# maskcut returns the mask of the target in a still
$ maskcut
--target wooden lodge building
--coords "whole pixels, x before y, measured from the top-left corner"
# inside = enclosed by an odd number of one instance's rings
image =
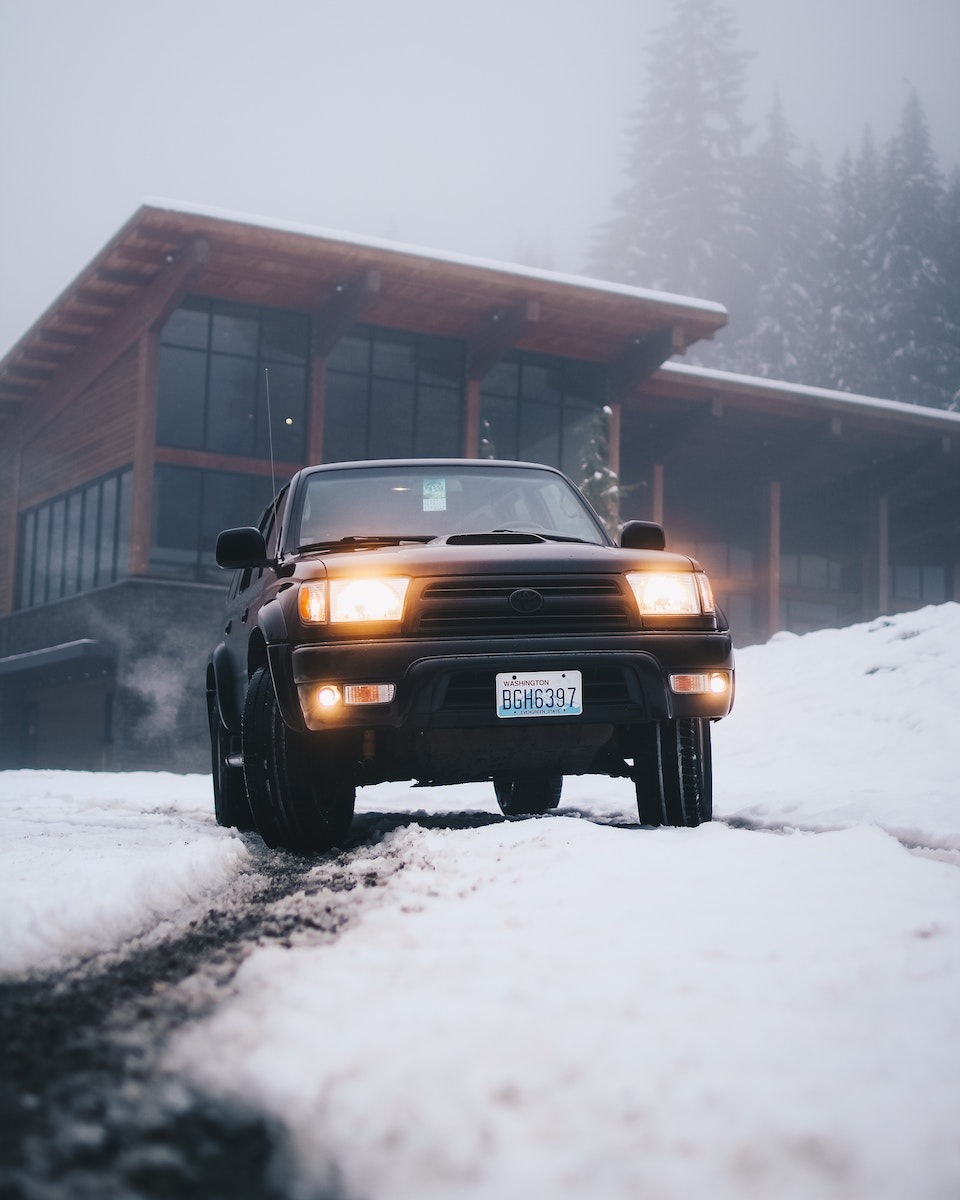
[[[0,766],[202,770],[208,761],[203,669],[218,632],[225,579],[212,560],[216,533],[228,525],[255,523],[272,490],[265,382],[268,378],[278,481],[304,463],[410,455],[521,458],[556,464],[582,483],[585,463],[597,468],[598,430],[623,489],[620,516],[662,520],[670,548],[692,554],[705,565],[742,646],[778,631],[841,625],[960,596],[960,414],[698,369],[670,361],[727,322],[720,304],[160,204],[143,206],[0,362]]]

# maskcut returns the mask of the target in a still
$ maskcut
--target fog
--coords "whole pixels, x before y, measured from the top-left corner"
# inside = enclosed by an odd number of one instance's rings
[[[370,0],[351,6],[329,0],[172,0],[160,5],[113,0],[0,0],[0,354],[20,337],[146,197],[161,197],[490,258],[582,271],[590,238],[622,184],[625,124],[640,100],[648,39],[669,17],[671,0],[493,0],[470,6],[445,0]],[[942,166],[960,163],[960,87],[953,58],[960,41],[960,6],[953,0],[731,0],[750,59],[748,117],[759,124],[778,87],[787,119],[802,142],[816,144],[828,169],[869,123],[881,145],[895,129],[910,83],[918,89]]]

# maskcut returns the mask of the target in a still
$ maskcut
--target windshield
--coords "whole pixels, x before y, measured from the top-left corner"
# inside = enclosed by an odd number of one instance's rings
[[[533,467],[426,464],[348,468],[317,473],[307,478],[295,544],[300,547],[328,544],[342,539],[385,538],[427,540],[434,537],[510,531],[603,544],[606,536],[578,492],[560,475]]]

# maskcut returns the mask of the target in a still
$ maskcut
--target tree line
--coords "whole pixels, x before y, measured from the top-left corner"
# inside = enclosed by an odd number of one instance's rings
[[[597,229],[587,268],[592,275],[638,286],[722,301],[730,311],[730,325],[696,359],[706,366],[936,407],[960,410],[960,168],[946,180],[935,154],[921,101],[915,89],[907,94],[898,129],[886,145],[878,146],[868,128],[855,152],[845,153],[831,174],[825,170],[814,147],[802,148],[777,98],[754,138],[743,117],[748,55],[739,48],[736,21],[719,0],[674,0],[671,19],[650,44],[640,106],[627,132],[626,186],[613,202],[611,217]]]

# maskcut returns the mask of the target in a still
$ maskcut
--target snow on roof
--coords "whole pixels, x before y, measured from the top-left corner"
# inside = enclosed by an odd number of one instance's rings
[[[839,390],[827,389],[757,376],[746,375],[667,361],[658,369],[657,374],[690,380],[694,382],[712,383],[739,391],[766,392],[775,391],[784,395],[834,406],[838,404],[863,411],[868,410],[887,412],[893,415],[906,415],[940,419],[960,427],[960,413],[907,402],[866,396]]]
[[[706,314],[728,315],[725,306],[717,302],[560,272],[446,251],[378,238],[332,230],[307,224],[159,198],[145,198],[143,206],[176,213],[257,226],[268,230],[291,233],[399,254],[415,255],[454,265],[504,272],[530,279],[589,289],[615,295],[685,308]]]

